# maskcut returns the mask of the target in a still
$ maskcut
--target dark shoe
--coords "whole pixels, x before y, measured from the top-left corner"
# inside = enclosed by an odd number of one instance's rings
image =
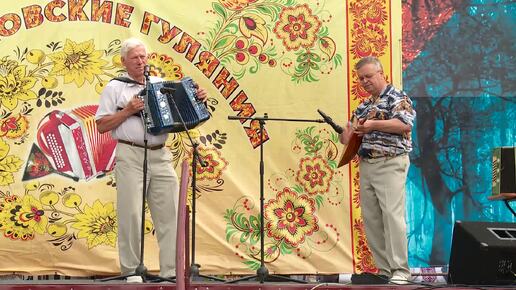
[[[320,275],[318,278],[318,282],[323,283],[338,283],[339,281],[339,274],[332,274],[328,275]]]
[[[351,277],[351,283],[357,285],[367,285],[384,284],[388,284],[389,282],[389,278],[388,276],[370,273],[366,273],[357,274],[353,274]]]

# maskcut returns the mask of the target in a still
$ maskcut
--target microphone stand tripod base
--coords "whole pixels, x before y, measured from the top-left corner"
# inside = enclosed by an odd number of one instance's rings
[[[195,263],[190,266],[190,273],[191,281],[200,281],[211,280],[221,282],[225,282],[225,280],[220,278],[200,274],[200,270],[201,266],[200,265]],[[200,278],[204,278],[205,279],[200,279]]]
[[[257,277],[262,284],[264,282],[269,275],[269,271],[268,270],[265,266],[261,266],[257,271]]]
[[[307,281],[299,280],[291,278],[281,275],[270,275],[268,269],[265,265],[263,265],[257,270],[256,275],[241,278],[226,282],[226,283],[230,284],[235,283],[242,281],[247,281],[252,280],[254,279],[260,283],[269,282],[293,282],[298,283],[305,284],[309,283]]]

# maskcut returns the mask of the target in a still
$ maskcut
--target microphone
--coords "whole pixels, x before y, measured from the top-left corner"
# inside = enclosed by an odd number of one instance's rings
[[[146,79],[150,76],[150,69],[149,65],[145,65],[144,68],[144,75]]]
[[[335,123],[330,117],[323,112],[321,110],[317,109],[318,113],[323,117],[324,121],[330,125],[336,132],[340,134],[343,133],[343,128]]]
[[[160,92],[163,94],[172,94],[177,90],[174,88],[166,87],[162,87],[161,89],[160,87]]]

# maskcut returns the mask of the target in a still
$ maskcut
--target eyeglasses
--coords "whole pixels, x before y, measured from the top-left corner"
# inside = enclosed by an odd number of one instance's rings
[[[368,80],[373,78],[376,74],[383,72],[379,70],[380,71],[373,72],[375,73],[366,74],[362,76],[359,75],[358,78],[360,82],[362,82],[366,80],[367,78]]]

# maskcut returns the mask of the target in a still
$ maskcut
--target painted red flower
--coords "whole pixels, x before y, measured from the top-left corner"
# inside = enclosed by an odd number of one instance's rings
[[[265,206],[264,216],[268,221],[266,226],[269,238],[270,236],[279,241],[283,240],[293,246],[296,246],[303,242],[306,236],[310,235],[319,229],[317,222],[317,218],[315,215],[315,201],[306,195],[299,196],[293,191],[288,188],[285,188],[277,194],[276,199],[270,200]]]
[[[309,157],[301,159],[299,171],[297,173],[296,180],[299,182],[306,192],[312,195],[322,193],[329,192],[330,182],[333,177],[333,171],[328,164],[326,160],[320,157],[316,156],[317,157]]]
[[[321,21],[317,17],[313,15],[311,10],[306,3],[295,7],[286,7],[282,10],[278,21],[275,26],[274,31],[278,38],[283,39],[283,44],[287,50],[295,50],[301,47],[307,48],[312,47],[316,39],[317,33],[321,25]]]

